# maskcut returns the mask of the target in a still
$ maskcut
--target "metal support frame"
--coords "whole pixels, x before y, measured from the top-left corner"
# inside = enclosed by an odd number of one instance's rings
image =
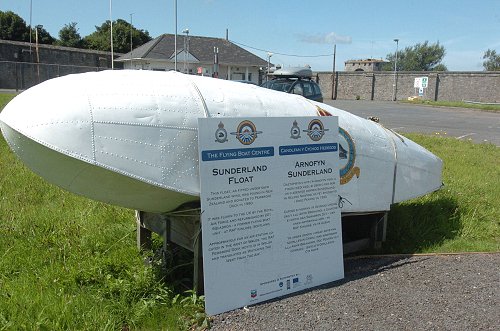
[[[165,253],[169,245],[174,244],[193,252],[193,285],[194,289],[198,294],[202,294],[204,290],[202,238],[201,232],[202,230],[199,209],[195,209],[198,205],[189,204],[185,207],[176,212],[168,214],[148,213],[149,212],[136,211],[137,232],[137,246],[139,250],[150,250],[152,247],[151,235],[153,231],[158,234],[163,238],[163,250]],[[359,222],[359,220],[353,218],[362,218],[364,222],[370,222],[367,230],[363,237],[344,243],[343,248],[344,255],[351,254],[362,250],[371,249],[380,249],[386,238],[388,215],[388,211],[383,213],[364,215],[344,215],[348,222]]]
[[[151,236],[153,231],[163,238],[163,252],[167,251],[169,245],[174,244],[190,251],[193,252],[193,288],[198,294],[202,294],[204,290],[202,248],[201,225],[199,211],[193,213],[193,209],[188,210],[184,209],[180,209],[178,213],[164,214],[136,211],[137,235],[137,246],[139,250],[150,250],[152,246]],[[166,258],[163,253],[162,258]]]
[[[381,249],[383,243],[386,239],[386,235],[388,216],[388,211],[376,214],[360,215],[347,215],[343,218],[343,222],[349,222],[349,225],[355,225],[356,231],[353,232],[358,232],[357,230],[367,228],[361,236],[357,233],[356,234],[355,239],[343,243],[343,249],[344,255],[355,253],[363,250],[372,249],[377,250]],[[353,227],[347,225],[343,227],[343,233],[346,232],[352,231]]]

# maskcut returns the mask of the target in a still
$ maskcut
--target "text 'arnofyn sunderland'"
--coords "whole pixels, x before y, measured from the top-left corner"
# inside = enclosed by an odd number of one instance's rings
[[[297,161],[295,164],[295,169],[300,168],[304,168],[315,167],[314,169],[310,169],[293,171],[288,171],[287,175],[288,178],[308,176],[312,176],[328,174],[332,173],[333,169],[330,167],[326,167],[326,160],[313,160],[311,161]]]

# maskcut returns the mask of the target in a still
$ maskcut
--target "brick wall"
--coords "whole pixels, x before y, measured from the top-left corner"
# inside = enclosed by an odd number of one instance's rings
[[[424,76],[429,77],[428,87],[425,91],[424,98],[432,100],[460,101],[464,100],[482,102],[500,102],[500,72],[397,72],[397,100],[406,99],[410,96],[418,95],[418,90],[415,92],[414,83],[415,78]],[[336,99],[391,100],[393,99],[394,72],[337,72],[334,92]],[[318,75],[324,98],[332,98],[332,72],[319,72]]]

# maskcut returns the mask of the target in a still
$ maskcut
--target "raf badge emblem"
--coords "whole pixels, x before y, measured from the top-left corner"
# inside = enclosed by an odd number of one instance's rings
[[[360,175],[360,167],[355,166],[356,154],[355,144],[352,138],[349,133],[345,130],[339,126],[339,158],[341,163],[340,174],[340,185],[347,184],[355,175],[358,179]],[[317,106],[317,114],[320,116],[332,116],[329,112]]]
[[[232,135],[236,135],[236,138],[244,145],[249,145],[253,143],[257,137],[258,135],[262,133],[262,131],[257,131],[256,127],[254,123],[248,120],[245,120],[240,123],[237,128],[237,132],[231,132]]]
[[[301,137],[300,134],[300,127],[299,129],[297,121],[294,120],[293,125],[290,131],[292,140],[293,139],[299,139]]]
[[[221,121],[218,125],[218,129],[215,132],[215,134],[216,142],[223,143],[227,141],[228,141],[227,136],[227,132],[224,128],[224,125]]]
[[[318,119],[314,119],[309,123],[308,128],[309,129],[303,131],[308,133],[307,134],[313,141],[317,141],[321,140],[325,133],[329,129],[324,129],[323,123]]]

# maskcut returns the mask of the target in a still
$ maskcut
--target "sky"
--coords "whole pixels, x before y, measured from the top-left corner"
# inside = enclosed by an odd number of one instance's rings
[[[111,15],[113,21],[120,18],[130,22],[132,13],[132,23],[136,28],[148,31],[153,38],[163,33],[175,33],[175,3],[177,3],[177,30],[180,35],[184,29],[189,29],[189,35],[225,38],[227,28],[229,40],[266,60],[271,52],[271,62],[285,67],[310,65],[314,71],[331,71],[333,67],[333,44],[336,44],[336,70],[344,70],[344,61],[369,58],[384,59],[390,53],[427,41],[431,44],[438,42],[447,50],[443,62],[452,71],[483,71],[482,56],[487,49],[494,49],[500,54],[500,0],[385,0],[381,1],[351,0],[274,0],[65,0],[0,0],[0,11],[12,10],[30,24],[30,11],[32,26],[40,24],[54,37],[58,37],[59,30],[66,24],[76,22],[79,33],[83,37],[95,31],[95,27],[110,19],[110,2],[112,6]],[[394,38],[399,40],[397,46]]]

